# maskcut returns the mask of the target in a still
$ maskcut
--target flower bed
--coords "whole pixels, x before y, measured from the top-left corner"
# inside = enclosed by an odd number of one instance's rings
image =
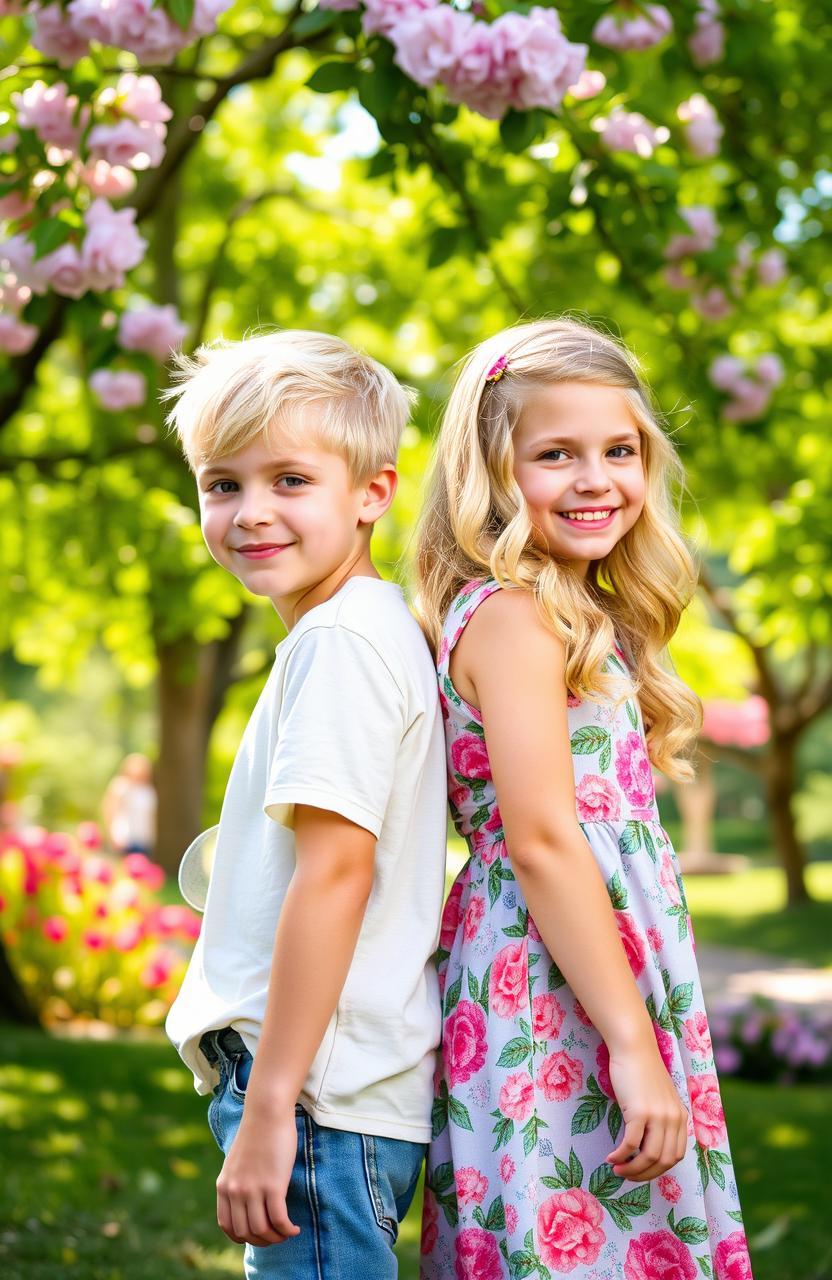
[[[161,1024],[179,987],[188,956],[200,929],[201,918],[186,906],[161,904],[158,894],[166,878],[163,869],[138,852],[114,860],[98,852],[99,838],[94,824],[82,824],[76,836],[33,828],[0,835],[0,928],[6,950],[30,999],[47,1023],[87,1017],[120,1026]]]
[[[832,1009],[781,1003],[760,997],[717,1004],[711,1011],[710,1022],[716,1065],[721,1073],[753,1080],[787,1083],[832,1081]]]

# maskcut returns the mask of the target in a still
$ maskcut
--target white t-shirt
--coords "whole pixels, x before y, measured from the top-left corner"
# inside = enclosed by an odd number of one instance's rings
[[[209,1093],[219,1078],[198,1047],[206,1031],[232,1025],[255,1055],[264,1014],[276,925],[295,864],[292,807],[300,803],[336,812],[372,832],[377,841],[373,884],[349,974],[298,1101],[322,1126],[416,1141],[429,1141],[434,1053],[440,1039],[440,1000],[432,956],[437,944],[444,885],[447,801],[444,742],[435,671],[428,647],[396,584],[356,576],[327,601],[308,611],[276,649],[276,660],[241,741],[224,798],[202,929],[180,992],[168,1015],[166,1031],[195,1077],[197,1092]]]

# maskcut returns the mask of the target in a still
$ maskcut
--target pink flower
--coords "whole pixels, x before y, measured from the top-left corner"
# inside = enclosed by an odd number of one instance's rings
[[[630,1241],[624,1265],[624,1280],[695,1280],[698,1274],[694,1257],[688,1247],[668,1230],[663,1229],[656,1231],[643,1233]]]
[[[90,821],[80,822],[77,828],[77,838],[80,845],[86,849],[93,850],[101,847],[102,842],[100,830],[97,823]]]
[[[152,891],[159,890],[166,879],[164,871],[158,864],[153,863],[144,853],[131,853],[124,856],[122,865],[127,874],[131,879],[144,884]]]
[[[16,221],[25,217],[31,212],[34,207],[32,201],[18,191],[12,191],[7,195],[0,198],[0,220]],[[0,152],[2,152],[2,146],[0,146]]]
[[[640,113],[614,109],[607,117],[597,116],[592,123],[593,130],[600,133],[603,144],[609,151],[622,150],[636,154],[645,159],[652,155],[656,147],[669,138],[669,130],[664,126],[654,126]]]
[[[692,294],[691,305],[705,320],[718,321],[725,318],[733,313],[734,308],[725,291],[719,286],[712,286],[703,292],[696,292]]]
[[[489,998],[491,1011],[498,1017],[513,1018],[519,1010],[528,1007],[528,955],[525,940],[511,942],[499,951],[492,962],[489,986]]]
[[[573,1006],[574,1015],[581,1024],[588,1028],[592,1028],[593,1024],[591,1019],[579,1001],[576,999]]]
[[[450,1085],[465,1083],[483,1067],[487,1050],[487,1027],[485,1013],[479,1005],[463,999],[445,1021],[443,1035],[443,1049]]]
[[[594,26],[591,38],[598,44],[620,51],[645,50],[660,42],[672,29],[672,19],[667,9],[663,5],[645,5],[644,10],[631,17],[626,9],[604,15]]]
[[[112,99],[123,112],[142,124],[163,124],[172,118],[172,109],[162,100],[160,83],[152,76],[127,73],[120,77],[114,89],[105,90],[99,97],[99,102],[105,103],[105,95],[112,95]]]
[[[534,1103],[534,1084],[529,1073],[524,1071],[515,1073],[509,1076],[501,1087],[499,1098],[499,1108],[503,1115],[521,1124],[530,1116]]]
[[[143,375],[132,371],[112,371],[100,369],[95,371],[90,377],[89,382],[90,388],[102,407],[111,411],[117,411],[143,404],[147,393],[146,380]]]
[[[717,3],[701,3],[699,12],[695,16],[695,31],[688,41],[688,48],[695,65],[700,68],[721,60],[724,54],[725,32],[722,24],[717,17],[719,11]]]
[[[503,1268],[496,1239],[493,1233],[478,1227],[468,1227],[459,1232],[454,1241],[455,1255],[455,1280],[502,1280]]]
[[[426,1188],[424,1194],[420,1251],[422,1255],[429,1254],[435,1246],[438,1236],[438,1212],[435,1198],[430,1189]],[[322,0],[321,1],[322,7],[327,7]]]
[[[581,73],[576,83],[570,86],[569,94],[578,101],[589,100],[602,92],[606,85],[606,78],[602,72],[596,70],[585,68]],[[568,705],[576,705],[568,703]]]
[[[576,784],[575,791],[578,818],[582,821],[589,822],[616,821],[620,816],[620,802],[619,793],[611,781],[599,775],[587,774]]]
[[[564,1101],[583,1086],[583,1067],[580,1060],[569,1056],[566,1052],[561,1050],[553,1053],[544,1058],[537,1075],[536,1083],[542,1090],[548,1101]]]
[[[443,4],[427,9],[420,8],[412,14],[408,5],[408,16],[392,23],[388,33],[396,48],[395,60],[405,73],[416,83],[427,87],[435,84],[453,69],[460,55],[464,39],[474,21],[470,14],[460,12]],[[377,11],[383,7],[375,0],[374,7]],[[373,13],[369,5],[368,12]]]
[[[787,272],[785,255],[778,249],[771,249],[762,254],[757,264],[757,273],[760,284],[767,286],[772,286],[781,282],[785,277]]]
[[[378,33],[390,37],[399,23],[407,19],[416,18],[427,11],[436,7],[436,0],[364,0],[364,13],[362,19],[362,26],[366,34]],[[335,9],[360,7],[349,0],[330,0],[324,7]]]
[[[0,350],[12,355],[23,355],[31,349],[38,335],[39,329],[35,326],[22,321],[12,315],[0,312]]]
[[[662,855],[660,873],[660,882],[673,905],[679,905],[682,901],[678,882],[671,858],[665,850]]]
[[[703,94],[696,93],[677,107],[677,115],[684,125],[685,139],[690,150],[697,158],[711,158],[719,153],[720,140],[724,131],[713,107]]]
[[[715,1147],[726,1140],[727,1135],[717,1076],[711,1074],[688,1076],[688,1085],[694,1130],[697,1140],[702,1147],[709,1148]]]
[[[477,779],[490,778],[490,766],[487,752],[484,741],[476,735],[466,734],[454,739],[451,748],[451,760],[454,771],[461,776],[468,779]]]
[[[19,127],[33,130],[43,144],[52,144],[64,150],[74,151],[78,147],[79,130],[74,118],[79,102],[77,96],[69,96],[67,86],[62,80],[52,85],[38,79],[24,91],[12,95],[12,100],[17,108],[17,123]]]
[[[85,215],[87,230],[82,253],[84,264],[89,274],[91,289],[100,290],[123,286],[125,272],[138,265],[143,257],[148,244],[138,233],[134,225],[136,211],[130,207],[115,212],[106,199],[99,197],[90,206]]]
[[[463,934],[466,941],[472,941],[476,935],[485,913],[485,901],[483,895],[472,895],[466,907],[463,926]]]
[[[671,1072],[673,1064],[674,1056],[675,1040],[673,1036],[654,1022],[653,1024],[653,1030],[664,1065],[668,1072]]]
[[[79,169],[79,177],[90,189],[93,195],[110,198],[119,198],[132,192],[136,184],[135,175],[127,168],[120,166],[112,166],[104,160],[96,160]]]
[[[148,125],[124,118],[112,125],[97,125],[91,131],[87,140],[91,158],[95,160],[102,159],[112,166],[122,166],[138,170],[158,167],[164,157],[164,145],[165,127],[161,125]]]
[[[88,929],[82,934],[82,940],[85,947],[89,950],[94,951],[103,949],[106,945],[107,940],[105,935],[100,930]]]
[[[0,267],[13,275],[18,286],[27,287],[32,293],[43,294],[49,287],[47,274],[43,269],[42,260],[34,261],[34,245],[24,234],[17,234],[0,243]]]
[[[713,210],[706,206],[679,207],[679,214],[687,223],[692,234],[677,234],[672,237],[665,249],[664,255],[667,260],[673,261],[696,254],[710,251],[716,243],[719,233],[719,227]]]
[[[584,68],[587,50],[587,45],[570,43],[562,32],[559,17],[556,11],[535,6],[525,15],[510,12],[501,15],[491,27],[495,41],[501,38],[507,55],[506,63],[514,84],[508,104],[521,110],[540,106],[556,111],[572,84],[576,82]]]
[[[142,925],[136,922],[132,922],[122,926],[114,933],[112,941],[114,949],[125,954],[135,949],[143,939],[145,935]]]
[[[545,1040],[556,1038],[560,1033],[565,1014],[563,1008],[554,993],[541,993],[532,999],[532,1025],[535,1038]]]
[[[599,1202],[589,1193],[578,1187],[555,1193],[538,1208],[537,1227],[540,1255],[545,1265],[561,1273],[594,1264],[607,1237],[601,1227],[603,1212]]]
[[[511,1235],[516,1232],[518,1224],[518,1215],[517,1211],[513,1205],[509,1204],[504,1207],[507,1234]]]
[[[149,989],[155,989],[162,986],[169,980],[176,964],[175,954],[160,947],[152,956],[139,975],[139,979],[143,986]]]
[[[646,960],[644,942],[636,924],[631,915],[624,911],[615,911],[616,922],[621,940],[634,977],[638,978],[644,970]]]
[[[514,1176],[516,1169],[515,1161],[508,1155],[504,1155],[500,1161],[500,1176],[504,1183],[508,1184]]]
[[[654,926],[651,926],[647,929],[646,934],[650,948],[654,953],[658,954],[661,950],[664,944],[664,939],[660,930]]]
[[[632,730],[624,739],[616,742],[615,753],[615,768],[618,781],[632,805],[639,808],[647,808],[654,803],[655,794],[650,763],[641,736]]]
[[[28,11],[35,17],[36,29],[31,41],[32,45],[47,57],[56,59],[59,65],[64,68],[71,67],[88,52],[88,43],[65,18],[63,11],[57,2],[44,7],[33,5]]]
[[[66,937],[69,931],[67,922],[62,916],[50,916],[44,920],[42,928],[43,933],[47,940],[54,942],[60,942]]]
[[[774,353],[767,353],[758,358],[755,367],[756,374],[761,381],[770,386],[777,386],[782,382],[785,373],[783,363],[779,356]]]
[[[481,1204],[487,1192],[488,1186],[488,1179],[474,1167],[469,1166],[456,1170],[455,1177],[457,1196],[460,1204]]]
[[[714,1268],[715,1280],[753,1280],[745,1233],[740,1228],[717,1245],[714,1255]]]
[[[686,1020],[683,1025],[683,1031],[685,1043],[691,1052],[705,1058],[709,1058],[712,1051],[712,1042],[705,1011],[699,1010]]]
[[[665,1200],[672,1204],[676,1204],[681,1199],[682,1193],[682,1189],[679,1183],[673,1176],[667,1174],[659,1177],[657,1181],[658,1190]]]
[[[41,268],[47,272],[49,283],[55,291],[61,295],[77,299],[87,292],[89,286],[86,273],[80,253],[74,244],[65,243],[52,253],[41,258]]]
[[[708,378],[712,385],[719,390],[731,392],[744,376],[745,368],[744,363],[737,358],[729,355],[725,355],[714,358],[708,369]]]
[[[460,925],[461,919],[460,901],[465,887],[462,878],[456,878],[442,912],[439,944],[441,949],[450,951],[452,947]]]

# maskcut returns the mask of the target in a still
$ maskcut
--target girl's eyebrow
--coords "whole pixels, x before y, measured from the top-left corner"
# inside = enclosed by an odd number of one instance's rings
[[[531,445],[535,449],[547,445],[573,445],[582,443],[583,436],[555,435],[545,435]],[[614,434],[607,439],[605,444],[610,445],[626,443],[631,444],[640,444],[640,437],[638,432],[631,429]]]

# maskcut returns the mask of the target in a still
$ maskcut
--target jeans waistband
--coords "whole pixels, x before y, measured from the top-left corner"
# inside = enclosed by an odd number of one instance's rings
[[[200,1049],[210,1064],[215,1065],[220,1061],[221,1057],[234,1058],[246,1051],[246,1046],[238,1032],[229,1026],[218,1030],[214,1030],[204,1033],[200,1041]]]

